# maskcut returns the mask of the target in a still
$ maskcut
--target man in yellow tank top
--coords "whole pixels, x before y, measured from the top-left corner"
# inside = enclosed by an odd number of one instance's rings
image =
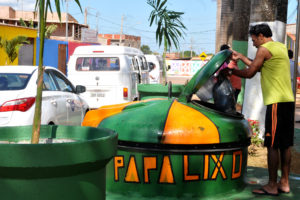
[[[268,160],[269,182],[260,188],[252,191],[254,194],[269,195],[273,195],[277,196],[280,193],[286,193],[290,192],[289,179],[289,172],[291,160],[291,152],[290,148],[293,144],[294,128],[294,111],[295,107],[293,94],[290,80],[290,69],[288,52],[284,44],[272,40],[272,32],[270,28],[267,24],[259,24],[251,27],[249,32],[253,42],[253,45],[257,48],[257,52],[254,61],[235,51],[233,51],[232,59],[236,60],[241,60],[249,67],[242,70],[236,69],[228,70],[229,74],[233,74],[243,78],[252,78],[257,72],[261,72],[261,84],[264,103],[267,107],[265,126],[265,137],[264,144],[267,148],[268,152]],[[282,174],[278,183],[277,180],[277,173],[279,162],[281,162],[281,168]],[[279,152],[281,156],[281,160],[279,160]]]

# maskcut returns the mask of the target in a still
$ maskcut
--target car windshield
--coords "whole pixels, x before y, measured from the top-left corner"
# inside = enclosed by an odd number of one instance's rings
[[[20,90],[25,88],[30,78],[31,74],[21,74],[17,73],[13,74],[9,73],[0,73],[0,90]]]

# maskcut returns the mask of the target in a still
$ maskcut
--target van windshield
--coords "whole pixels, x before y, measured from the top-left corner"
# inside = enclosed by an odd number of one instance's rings
[[[119,71],[120,69],[120,62],[118,57],[78,57],[76,61],[76,70],[79,71]]]

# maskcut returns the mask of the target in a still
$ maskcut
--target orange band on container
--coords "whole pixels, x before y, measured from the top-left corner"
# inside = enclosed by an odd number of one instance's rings
[[[175,100],[171,106],[169,111],[164,130],[162,137],[162,143],[167,144],[212,144],[220,142],[220,138],[218,130],[214,123],[207,117],[200,112]]]

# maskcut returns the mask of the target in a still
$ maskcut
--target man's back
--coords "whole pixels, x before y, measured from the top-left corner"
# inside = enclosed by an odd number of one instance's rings
[[[292,89],[290,81],[291,80],[290,73],[290,67],[288,55],[286,48],[283,43],[270,41],[262,45],[261,46],[266,48],[272,55],[270,59],[264,61],[263,65],[261,69],[261,82],[262,90],[263,94],[264,104],[267,105],[279,102],[290,102],[294,101]]]

